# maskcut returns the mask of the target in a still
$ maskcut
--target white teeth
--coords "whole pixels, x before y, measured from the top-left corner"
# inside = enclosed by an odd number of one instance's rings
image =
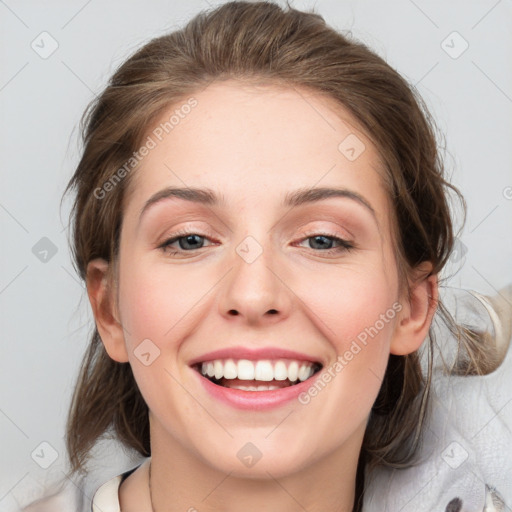
[[[214,361],[214,376],[217,380],[218,379],[222,378],[224,371],[223,365],[222,361],[218,360]]]
[[[291,382],[296,381],[298,378],[298,372],[299,366],[297,362],[293,361],[294,362],[291,362],[288,368],[288,377]]]
[[[231,359],[230,359],[225,362],[224,367],[224,378],[229,379],[233,379],[237,378],[237,366],[235,362]]]
[[[257,361],[255,369],[255,380],[266,381],[272,381],[274,377],[274,374],[271,362],[269,361]]]
[[[286,380],[288,378],[288,374],[286,366],[284,362],[282,361],[277,361],[274,367],[274,376],[275,380],[282,381]]]
[[[242,380],[254,380],[255,376],[255,368],[253,362],[249,360],[239,360],[237,366],[237,370],[238,378]]]
[[[298,374],[298,376],[299,380],[303,381],[307,379],[311,376],[310,370],[311,368],[304,364],[300,367]]]
[[[247,391],[265,391],[270,390],[281,389],[277,386],[270,385],[266,386],[264,385],[256,386],[251,386],[238,385],[234,386],[230,386],[230,389],[237,389]]]
[[[219,380],[223,378],[232,380],[237,378],[241,380],[251,381],[256,380],[269,382],[273,380],[282,381],[289,379],[292,382],[308,380],[314,373],[315,364],[311,362],[307,362],[291,360],[279,360],[274,362],[269,360],[254,361],[243,359],[237,361],[232,359],[220,360],[204,362],[200,365],[200,370],[202,375]],[[243,385],[240,389],[246,389]],[[254,391],[261,390],[255,388]]]

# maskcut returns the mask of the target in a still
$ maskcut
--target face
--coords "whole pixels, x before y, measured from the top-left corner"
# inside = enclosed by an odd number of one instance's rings
[[[350,114],[332,100],[301,89],[285,89],[274,86],[249,87],[231,81],[213,84],[195,96],[195,107],[183,109],[168,134],[160,128],[181,105],[171,107],[147,134],[155,142],[133,177],[123,219],[118,272],[118,314],[123,327],[126,356],[150,412],[152,442],[182,448],[210,467],[244,476],[285,475],[329,458],[342,458],[359,451],[368,416],[381,384],[401,309],[390,222],[390,203],[380,179],[378,152]]]

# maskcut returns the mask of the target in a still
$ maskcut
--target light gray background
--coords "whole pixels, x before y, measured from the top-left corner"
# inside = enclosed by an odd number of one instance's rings
[[[151,38],[177,28],[198,11],[216,3],[204,1],[52,1],[48,2],[0,0],[0,67],[1,153],[0,222],[2,228],[0,290],[1,325],[0,394],[0,510],[9,510],[32,488],[60,475],[64,462],[64,424],[72,388],[92,324],[84,289],[73,270],[67,246],[67,201],[59,211],[60,197],[79,157],[77,123],[87,103],[102,89],[112,72],[132,51]],[[440,1],[321,0],[292,2],[297,9],[315,6],[330,24],[343,31],[349,30],[381,55],[419,89],[431,109],[447,141],[447,166],[468,202],[468,220],[460,238],[461,258],[455,257],[449,269],[454,275],[448,285],[493,294],[512,279],[512,0]],[[57,252],[45,261],[35,245],[45,236],[56,246]],[[39,35],[46,30],[59,45],[55,52],[44,60],[30,45],[39,45],[40,52],[51,48],[51,38]],[[41,442],[49,443],[59,457],[47,470],[37,465],[52,461],[52,450]],[[109,472],[115,475],[126,460],[118,454],[119,464]]]

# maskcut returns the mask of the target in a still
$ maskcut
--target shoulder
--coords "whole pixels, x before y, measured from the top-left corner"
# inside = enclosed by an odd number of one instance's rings
[[[25,492],[23,502],[18,504],[17,510],[21,512],[54,512],[58,510],[72,510],[82,512],[120,512],[119,487],[124,480],[140,466],[140,464],[133,468],[109,479],[100,485],[102,480],[90,475],[74,482],[69,478],[62,478],[58,481],[51,483],[46,483],[43,490],[35,489],[31,492]]]
[[[126,474],[122,474],[114,477],[103,484],[98,488],[94,495],[92,503],[92,512],[120,512],[119,495],[119,487]]]
[[[92,502],[92,512],[120,512],[119,489],[121,483],[139,468],[143,464],[139,464],[131,469],[110,479],[99,487],[94,494]]]

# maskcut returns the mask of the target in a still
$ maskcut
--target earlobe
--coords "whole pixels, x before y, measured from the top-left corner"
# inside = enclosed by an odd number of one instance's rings
[[[417,269],[418,278],[410,285],[410,292],[411,298],[404,306],[403,310],[398,318],[390,348],[390,353],[396,355],[405,355],[416,351],[421,345],[426,338],[433,318],[437,308],[438,298],[438,278],[437,274],[429,275],[432,267],[431,262],[423,262]]]
[[[118,362],[128,362],[128,355],[126,349],[122,325],[118,319],[118,315],[114,298],[114,291],[110,285],[108,277],[109,266],[108,262],[103,259],[98,258],[89,262],[87,266],[87,276],[86,280],[88,297],[90,302],[99,334],[107,352],[112,359]]]

